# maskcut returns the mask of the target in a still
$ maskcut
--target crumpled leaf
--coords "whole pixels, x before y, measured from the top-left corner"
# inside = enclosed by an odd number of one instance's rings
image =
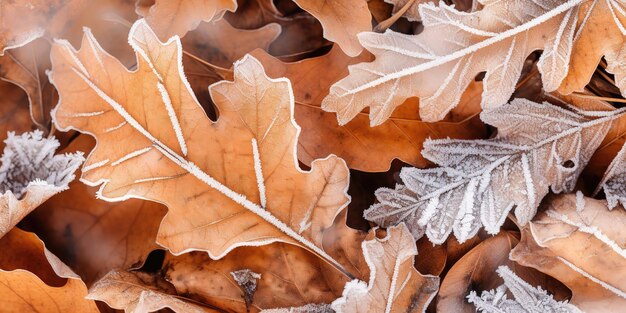
[[[468,296],[468,301],[476,306],[477,311],[488,313],[492,312],[496,313],[507,312],[513,313],[518,312],[543,312],[582,313],[579,309],[565,301],[556,301],[553,297],[540,287],[535,287],[525,281],[518,276],[506,266],[500,266],[496,271],[500,277],[504,280],[504,284],[499,286],[495,290],[483,291],[479,297],[474,290]],[[507,293],[508,289],[513,295],[515,299],[507,299]]]
[[[193,252],[178,256],[166,255],[163,268],[166,279],[172,283],[179,294],[188,294],[196,300],[232,312],[254,312],[279,308],[304,306],[310,303],[330,303],[341,295],[344,284],[351,280],[317,256],[297,246],[281,243],[274,243],[263,247],[241,247],[234,250],[219,260],[211,260],[205,253]],[[369,269],[364,259],[360,244],[366,236],[364,232],[353,230],[345,226],[345,213],[341,214],[331,228],[324,233],[324,249],[358,278],[365,279],[369,274]],[[247,301],[249,294],[234,278],[230,273],[246,269],[260,275],[251,302]]]
[[[407,100],[404,106],[393,114],[388,121],[375,128],[369,128],[367,114],[360,114],[348,124],[341,126],[337,125],[334,115],[320,109],[321,100],[328,94],[329,86],[347,73],[346,67],[361,60],[370,59],[370,55],[364,54],[356,58],[350,58],[340,51],[336,46],[330,52],[322,56],[291,63],[283,62],[260,50],[250,53],[262,62],[269,76],[274,78],[283,77],[289,78],[293,85],[295,101],[295,119],[303,129],[299,140],[298,159],[308,165],[314,160],[332,153],[344,159],[350,168],[370,172],[388,171],[393,159],[397,158],[417,167],[427,167],[431,163],[420,154],[425,138],[459,138],[466,139],[485,138],[487,128],[481,123],[478,115],[480,108],[479,104],[482,87],[481,83],[472,83],[463,96],[460,106],[453,110],[450,118],[438,123],[427,123],[420,121],[417,112],[418,101],[414,99]]]
[[[405,185],[398,185],[395,189],[383,188],[377,190],[376,195],[380,203],[374,205],[364,212],[365,218],[384,227],[405,221],[416,239],[426,234],[431,242],[441,244],[452,232],[461,243],[474,235],[483,227],[491,234],[497,234],[510,211],[515,207],[515,215],[519,224],[524,225],[535,215],[539,203],[550,189],[556,193],[571,191],[587,162],[606,134],[613,120],[620,115],[609,111],[599,117],[584,111],[572,112],[547,103],[541,104],[522,99],[515,99],[509,105],[482,112],[481,117],[485,122],[498,128],[497,137],[489,140],[431,140],[426,142],[422,155],[443,167],[430,169],[404,168],[400,175]]]
[[[175,35],[183,37],[190,31],[196,29],[202,21],[208,22],[222,18],[222,17],[227,10],[233,12],[237,9],[237,0],[136,0],[136,11],[138,15],[145,17],[146,21],[163,42],[164,41]]]
[[[74,179],[74,173],[84,160],[82,153],[55,155],[55,151],[59,146],[59,142],[54,138],[43,138],[42,131],[35,131],[18,135],[10,132],[5,142],[5,148],[0,159],[2,163],[0,167],[0,238],[4,235],[34,209],[55,194],[67,189],[68,183]]]
[[[69,189],[49,199],[28,216],[30,228],[44,238],[49,248],[66,263],[90,285],[113,269],[134,269],[142,265],[146,257],[151,251],[160,248],[155,242],[160,222],[167,211],[163,205],[153,202],[131,199],[121,203],[112,203],[94,198],[97,188],[88,186],[76,180],[69,184]],[[70,143],[65,152],[81,151],[88,153],[94,146],[93,140],[86,135],[80,135]]]
[[[437,298],[437,312],[471,313],[476,312],[475,307],[467,301],[466,296],[473,291],[484,291],[499,287],[501,282],[494,273],[500,266],[508,266],[523,279],[532,284],[542,286],[554,294],[557,299],[566,299],[570,294],[567,288],[554,279],[531,268],[524,267],[509,260],[509,252],[520,241],[513,233],[504,231],[495,236],[488,238],[466,254],[448,271],[443,280]]]
[[[370,268],[370,277],[368,283],[358,280],[354,280],[346,284],[342,297],[332,302],[332,307],[337,313],[347,312],[395,312],[399,310],[410,312],[415,311],[424,311],[438,290],[439,278],[431,275],[421,275],[413,266],[414,258],[418,253],[413,238],[404,224],[387,229],[387,236],[381,239],[373,238],[374,232],[370,233],[369,240],[363,242],[363,250],[367,263]]]
[[[357,35],[362,32],[371,31],[371,15],[365,0],[336,0],[330,1],[308,0],[294,0],[300,7],[308,12],[320,21],[324,29],[324,37],[329,40],[337,43],[348,56],[357,57],[363,49],[358,40]]]
[[[213,123],[202,111],[182,73],[180,43],[176,38],[163,45],[144,21],[140,20],[133,25],[129,35],[129,41],[138,54],[138,71],[130,72],[100,48],[94,38],[87,31],[81,50],[75,51],[68,43],[58,42],[53,48],[52,56],[53,68],[51,76],[62,98],[54,113],[56,126],[63,130],[74,129],[94,135],[99,140],[83,168],[82,180],[93,185],[101,184],[99,196],[112,202],[134,197],[155,200],[167,204],[169,211],[162,222],[157,241],[175,254],[196,250],[206,251],[214,258],[220,258],[236,247],[265,245],[277,241],[299,245],[315,253],[341,270],[341,266],[321,249],[323,231],[330,226],[338,213],[350,201],[347,195],[348,171],[344,161],[334,156],[314,162],[307,173],[299,169],[295,155],[295,146],[299,129],[293,121],[293,99],[288,79],[271,80],[264,74],[262,66],[254,58],[246,57],[235,65],[235,82],[222,82],[211,86],[211,94],[220,111],[219,121]]]
[[[521,242],[511,251],[511,259],[523,265],[532,267],[557,279],[566,285],[572,292],[571,303],[585,312],[605,312],[620,311],[626,303],[626,273],[619,269],[623,268],[625,258],[624,247],[626,243],[626,230],[616,225],[626,225],[626,211],[622,208],[610,211],[607,209],[606,202],[589,198],[583,198],[583,210],[577,210],[577,197],[573,194],[555,196],[545,201],[545,210],[523,229]]]
[[[175,312],[196,313],[221,312],[184,299],[177,297],[172,286],[165,281],[161,280],[155,275],[138,272],[112,271],[105,276],[90,288],[87,298],[102,301],[106,303],[111,307],[117,309],[121,309],[128,313],[133,312],[152,312],[168,308]]]
[[[15,228],[0,239],[0,265],[0,293],[2,297],[2,312],[44,312],[57,313],[76,312],[95,313],[99,312],[94,302],[83,298],[87,295],[87,288],[77,275],[73,272],[55,256],[48,251],[40,240],[33,234]]]
[[[539,49],[544,50],[538,64],[546,90],[551,91],[557,88],[565,75],[575,29],[578,5],[582,0],[559,1],[555,0],[542,0],[530,3],[524,0],[507,1],[480,1],[485,5],[483,9],[472,13],[460,12],[442,2],[437,6],[430,4],[420,6],[420,14],[425,29],[419,35],[406,35],[388,30],[384,34],[364,33],[359,35],[360,43],[377,57],[372,63],[362,63],[351,67],[349,75],[334,85],[322,104],[324,110],[337,113],[339,124],[345,124],[368,106],[371,126],[379,125],[389,118],[395,108],[411,97],[420,97],[420,115],[424,121],[435,121],[443,119],[450,110],[458,104],[463,92],[476,75],[485,71],[482,106],[487,109],[495,108],[506,103],[513,92],[526,57],[532,52]]]

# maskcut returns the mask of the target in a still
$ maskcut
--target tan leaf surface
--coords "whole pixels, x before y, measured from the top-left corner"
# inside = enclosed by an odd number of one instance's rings
[[[45,248],[42,241],[37,238],[33,233],[28,233],[15,228],[0,240],[0,250],[4,252],[0,254],[0,292],[3,301],[2,312],[45,312],[56,313],[76,312],[95,313],[99,312],[94,302],[83,298],[87,295],[87,289],[85,285],[76,275]]]
[[[541,213],[528,225],[523,229],[521,241],[511,253],[511,259],[525,266],[529,266],[554,277],[571,289],[573,295],[570,302],[586,312],[605,312],[620,311],[626,303],[626,271],[622,270],[624,267],[626,239],[625,228],[620,226],[626,225],[626,211],[621,208],[609,211],[605,201],[585,198],[582,210],[577,210],[577,203],[575,194],[555,196],[544,203],[546,211]]]
[[[502,265],[510,267],[515,273],[534,286],[539,285],[551,292],[560,300],[570,296],[567,288],[552,278],[533,269],[521,266],[509,260],[509,254],[511,250],[519,241],[512,233],[506,232],[501,233],[484,241],[471,250],[465,255],[452,267],[443,280],[437,299],[437,312],[444,312],[471,313],[476,312],[475,306],[467,302],[466,296],[472,291],[480,291],[494,289],[502,284],[502,280],[494,274],[497,268]]]
[[[188,294],[197,300],[231,312],[244,312],[248,309],[253,312],[266,309],[303,306],[309,303],[329,303],[341,296],[343,287],[350,279],[313,254],[296,246],[282,243],[275,243],[264,247],[242,247],[234,250],[220,260],[213,261],[204,253],[193,252],[179,256],[166,256],[164,270],[167,280],[173,284],[179,294]],[[368,277],[369,271],[361,249],[361,243],[365,237],[365,232],[352,230],[345,226],[345,214],[342,214],[324,235],[324,249],[349,271],[362,279]],[[260,275],[249,307],[246,303],[245,292],[234,279],[231,273],[242,269],[247,269]]]
[[[347,55],[355,57],[359,55],[363,49],[358,40],[357,36],[360,32],[371,31],[371,15],[365,0],[336,0],[330,1],[308,0],[294,0],[299,6],[317,18],[321,23],[324,29],[324,37],[329,40],[337,43]]]
[[[123,310],[128,313],[133,312],[153,312],[168,308],[175,312],[196,313],[220,312],[213,309],[206,307],[187,299],[177,296],[173,287],[156,276],[145,273],[138,272],[112,271],[90,288],[87,298],[90,299],[103,301],[113,308]]]
[[[69,190],[52,197],[29,216],[36,232],[45,239],[50,249],[69,264],[85,281],[89,285],[113,269],[130,269],[140,266],[151,251],[160,247],[155,242],[160,222],[167,211],[163,205],[152,202],[133,199],[119,203],[111,203],[94,198],[97,188],[87,186],[77,180],[69,184]],[[64,151],[77,151],[90,152],[94,145],[93,139],[85,135],[80,135]]]
[[[374,231],[370,235],[370,240],[363,241],[363,251],[371,273],[368,284],[358,280],[354,280],[346,284],[342,297],[334,301],[332,305],[333,309],[339,313],[346,312],[392,312],[407,310],[424,311],[438,290],[439,278],[431,275],[422,275],[413,267],[414,257],[418,254],[413,237],[404,224],[387,229],[387,236],[381,239],[373,238]]]
[[[314,252],[340,268],[338,264],[321,249],[323,231],[330,226],[338,213],[350,201],[347,195],[348,171],[344,161],[334,156],[313,162],[310,172],[300,170],[296,161],[295,148],[299,128],[293,121],[293,98],[288,79],[271,80],[265,76],[262,66],[250,56],[235,64],[235,82],[223,82],[211,86],[211,94],[220,111],[220,119],[214,123],[202,111],[182,74],[180,43],[175,39],[162,45],[143,20],[135,23],[129,35],[129,41],[138,52],[138,70],[130,73],[114,59],[99,48],[94,38],[87,32],[81,50],[75,51],[69,44],[61,42],[53,46],[53,79],[62,99],[55,112],[56,124],[60,129],[76,129],[94,135],[99,140],[83,169],[82,179],[91,184],[104,183],[98,192],[102,198],[117,201],[133,197],[151,199],[167,204],[169,211],[161,225],[158,242],[176,254],[193,250],[207,251],[214,258],[219,258],[238,246],[262,245],[277,241],[297,244]]]
[[[539,49],[545,50],[538,64],[543,76],[545,90],[555,90],[566,74],[566,66],[571,50],[571,41],[575,28],[577,6],[582,0],[559,1],[555,0],[540,0],[530,4],[524,0],[508,1],[489,1],[482,10],[471,13],[461,12],[441,1],[438,7],[432,4],[422,5],[420,13],[423,20],[424,29],[419,35],[406,35],[388,30],[385,34],[363,33],[359,35],[360,43],[377,57],[372,63],[361,63],[350,68],[350,74],[335,84],[322,104],[324,110],[337,113],[339,124],[345,124],[368,106],[371,126],[380,125],[390,117],[394,109],[411,97],[420,97],[420,115],[424,121],[435,121],[443,119],[449,111],[459,103],[462,93],[477,74],[486,71],[482,103],[483,108],[492,108],[505,104],[513,92],[525,59],[532,52]]]
[[[269,51],[273,55],[291,55],[314,50],[328,43],[323,37],[323,30],[322,26],[315,17],[305,13],[299,13],[288,15],[283,14],[277,9],[272,0],[239,0],[237,11],[233,13],[228,12],[225,16],[232,26],[242,29],[257,29],[271,23],[278,23],[282,29],[281,34],[271,46]]]
[[[175,35],[183,37],[190,31],[196,29],[202,21],[207,22],[221,18],[227,10],[233,12],[237,9],[237,0],[137,0],[136,5],[136,12],[141,16],[145,17],[146,21],[159,37],[160,39],[164,41]]]
[[[26,1],[19,0],[15,1],[0,1],[0,55],[3,55],[6,50],[19,47],[39,37],[43,36],[50,21],[50,17],[73,1],[65,0],[36,0]]]
[[[585,1],[578,12],[577,31],[574,38],[571,57],[568,67],[569,71],[559,89],[561,93],[568,94],[574,91],[582,91],[589,82],[603,55],[608,64],[607,71],[615,75],[615,84],[622,91],[622,95],[626,95],[626,66],[623,61],[626,53],[626,2],[619,0],[595,1]]]
[[[45,72],[50,69],[50,42],[52,38],[63,38],[73,42],[79,42],[82,35],[82,27],[90,27],[97,35],[105,35],[106,40],[102,44],[111,53],[128,65],[127,61],[132,55],[123,38],[127,32],[129,28],[107,20],[112,13],[123,18],[135,19],[132,7],[123,0],[104,0],[95,2],[82,0],[71,0],[67,1],[28,1],[32,8],[28,11],[28,15],[22,17],[24,21],[31,17],[44,18],[42,32],[39,37],[44,37],[24,43],[18,47],[5,51],[5,55],[0,56],[0,79],[16,84],[26,92],[30,106],[31,119],[37,128],[47,133],[51,126],[50,111],[57,101],[56,92],[50,83]],[[21,0],[15,2],[24,5],[28,2]]]
[[[74,172],[80,165],[84,159],[81,153],[59,155],[55,155],[55,151],[59,146],[59,142],[54,138],[43,138],[42,132],[37,131],[20,135],[10,133],[5,141],[5,147],[1,158],[0,175],[0,237],[6,234],[20,221],[34,209],[52,196],[66,189],[69,182],[74,179]]]
[[[276,78],[281,77],[288,77],[294,86],[295,108],[295,119],[303,129],[299,142],[298,159],[306,164],[310,164],[313,160],[333,153],[344,159],[350,168],[368,172],[388,170],[392,160],[396,158],[418,167],[425,167],[432,164],[421,155],[423,143],[427,138],[461,138],[465,139],[484,138],[487,131],[477,115],[480,109],[480,94],[483,88],[480,83],[471,83],[461,100],[462,105],[452,111],[450,118],[438,123],[426,123],[420,120],[417,111],[419,103],[416,99],[408,99],[401,108],[392,114],[388,121],[377,127],[369,127],[367,114],[361,113],[346,125],[338,126],[334,114],[323,111],[320,107],[322,100],[328,93],[329,86],[347,73],[347,66],[360,61],[372,59],[366,52],[357,58],[350,58],[334,46],[329,53],[323,56],[292,63],[285,63],[259,50],[251,54],[263,63],[269,76]]]

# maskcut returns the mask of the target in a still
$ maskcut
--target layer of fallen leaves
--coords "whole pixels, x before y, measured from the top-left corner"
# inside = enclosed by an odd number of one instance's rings
[[[104,0],[0,1],[0,138],[4,141],[0,175],[0,312],[388,312],[619,312],[626,304],[626,215],[626,140],[625,77],[626,3],[620,0],[448,0]]]

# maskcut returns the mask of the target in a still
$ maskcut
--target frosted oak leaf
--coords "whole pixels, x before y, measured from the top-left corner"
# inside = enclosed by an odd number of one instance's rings
[[[605,200],[586,198],[583,210],[576,210],[576,195],[570,194],[553,196],[543,202],[544,210],[531,222],[523,228],[521,242],[511,251],[510,259],[524,266],[532,267],[557,279],[570,289],[572,293],[570,303],[577,306],[582,311],[592,313],[621,311],[626,303],[626,272],[622,271],[626,258],[626,230],[621,226],[626,224],[626,211],[622,208],[608,211]]]
[[[422,275],[414,267],[414,259],[418,252],[414,239],[404,224],[388,228],[386,237],[381,239],[373,237],[374,232],[370,233],[369,240],[363,241],[362,245],[365,259],[370,269],[370,277],[368,283],[358,280],[353,280],[345,285],[342,297],[332,302],[332,308],[339,313],[383,312],[388,313],[400,310],[413,311],[424,311],[437,292],[439,284],[439,277],[430,275]]]
[[[515,89],[524,61],[531,52],[540,49],[544,51],[538,63],[545,89],[551,91],[557,88],[567,73],[567,67],[577,19],[578,6],[583,0],[560,1],[556,0],[512,0],[508,1],[480,1],[485,5],[483,9],[472,13],[461,12],[442,2],[437,6],[431,3],[418,6],[424,29],[419,35],[406,35],[388,30],[383,34],[368,32],[359,34],[360,43],[377,57],[375,61],[351,66],[349,75],[332,86],[330,92],[322,104],[322,108],[330,112],[336,112],[339,124],[345,124],[368,106],[370,110],[370,125],[375,126],[387,120],[395,108],[411,97],[420,97],[420,115],[424,121],[435,121],[443,119],[450,110],[457,105],[463,92],[478,73],[485,72],[482,107],[493,108],[506,103]]]
[[[324,230],[331,226],[335,217],[347,203],[348,170],[344,162],[335,156],[313,162],[310,171],[304,172],[298,167],[295,150],[299,129],[293,119],[294,99],[287,79],[268,79],[256,58],[245,57],[234,65],[234,82],[221,82],[210,86],[210,94],[220,110],[219,120],[212,123],[198,103],[183,74],[181,62],[182,49],[177,36],[162,44],[143,19],[131,27],[129,42],[139,56],[137,70],[131,73],[114,58],[103,51],[88,30],[84,36],[81,50],[75,51],[68,42],[56,42],[52,51],[52,78],[61,96],[53,116],[59,129],[76,129],[95,137],[98,142],[83,168],[82,181],[92,185],[100,185],[99,197],[111,201],[119,201],[134,197],[163,202],[170,209],[162,222],[157,241],[175,254],[193,250],[207,251],[212,258],[220,258],[236,247],[262,245],[280,241],[298,245],[311,251],[341,269],[339,265],[320,248]]]
[[[540,287],[534,287],[515,274],[511,269],[506,266],[500,266],[496,271],[505,283],[493,290],[483,291],[479,297],[475,291],[471,291],[467,298],[469,302],[475,305],[477,311],[485,313],[505,313],[528,312],[574,313],[583,313],[578,308],[573,305],[566,302],[556,301],[553,297]],[[507,299],[507,289],[513,294],[514,299]]]
[[[570,111],[546,103],[541,104],[522,99],[515,99],[509,105],[482,112],[481,117],[485,122],[498,128],[497,137],[489,140],[431,140],[426,142],[422,155],[442,167],[430,169],[404,168],[400,175],[404,183],[394,189],[382,188],[375,191],[379,202],[364,212],[365,218],[385,227],[405,221],[416,238],[422,237],[425,233],[431,242],[441,245],[452,232],[462,242],[475,235],[482,225],[491,234],[497,234],[509,211],[515,208],[515,216],[520,224],[524,225],[535,215],[538,204],[550,189],[556,193],[572,191],[578,177],[609,129],[613,120],[620,116],[621,111],[598,112]]]

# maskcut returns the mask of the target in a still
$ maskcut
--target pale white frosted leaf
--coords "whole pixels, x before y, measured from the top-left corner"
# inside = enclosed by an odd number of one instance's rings
[[[498,275],[504,280],[504,284],[495,289],[483,291],[479,297],[474,290],[467,297],[469,302],[475,305],[477,311],[487,313],[531,313],[535,312],[554,313],[583,313],[577,307],[564,301],[557,301],[549,294],[540,287],[534,287],[523,280],[514,273],[506,266],[500,266],[497,270]],[[514,299],[507,299],[507,290],[513,295]]]
[[[510,210],[515,207],[515,216],[520,224],[524,225],[535,215],[538,204],[551,188],[555,193],[571,191],[585,165],[606,134],[617,112],[596,119],[581,112],[575,113],[546,103],[542,104],[516,98],[509,105],[483,112],[481,116],[484,121],[499,128],[497,137],[487,140],[427,140],[422,155],[442,167],[429,169],[403,168],[400,175],[404,184],[392,189],[379,189],[376,193],[379,202],[364,212],[365,218],[385,227],[405,222],[417,240],[425,233],[433,243],[440,244],[452,233],[462,242],[474,236],[482,225],[490,234],[498,233]]]
[[[417,35],[406,35],[388,30],[383,34],[368,32],[358,35],[362,45],[376,56],[375,61],[351,66],[349,75],[332,86],[329,94],[323,102],[321,107],[330,112],[336,112],[339,123],[344,125],[365,108],[369,107],[371,125],[379,125],[389,117],[395,108],[411,97],[420,97],[420,115],[424,121],[440,121],[459,102],[462,94],[470,82],[481,72],[486,72],[482,102],[483,108],[492,108],[505,104],[515,89],[524,61],[530,53],[540,49],[544,51],[538,64],[544,80],[544,88],[550,91],[556,89],[567,73],[573,37],[578,16],[578,6],[583,0],[562,1],[558,0],[511,0],[486,2],[483,9],[472,13],[460,12],[441,1],[438,6],[431,3],[419,5],[419,11],[425,30]]]

